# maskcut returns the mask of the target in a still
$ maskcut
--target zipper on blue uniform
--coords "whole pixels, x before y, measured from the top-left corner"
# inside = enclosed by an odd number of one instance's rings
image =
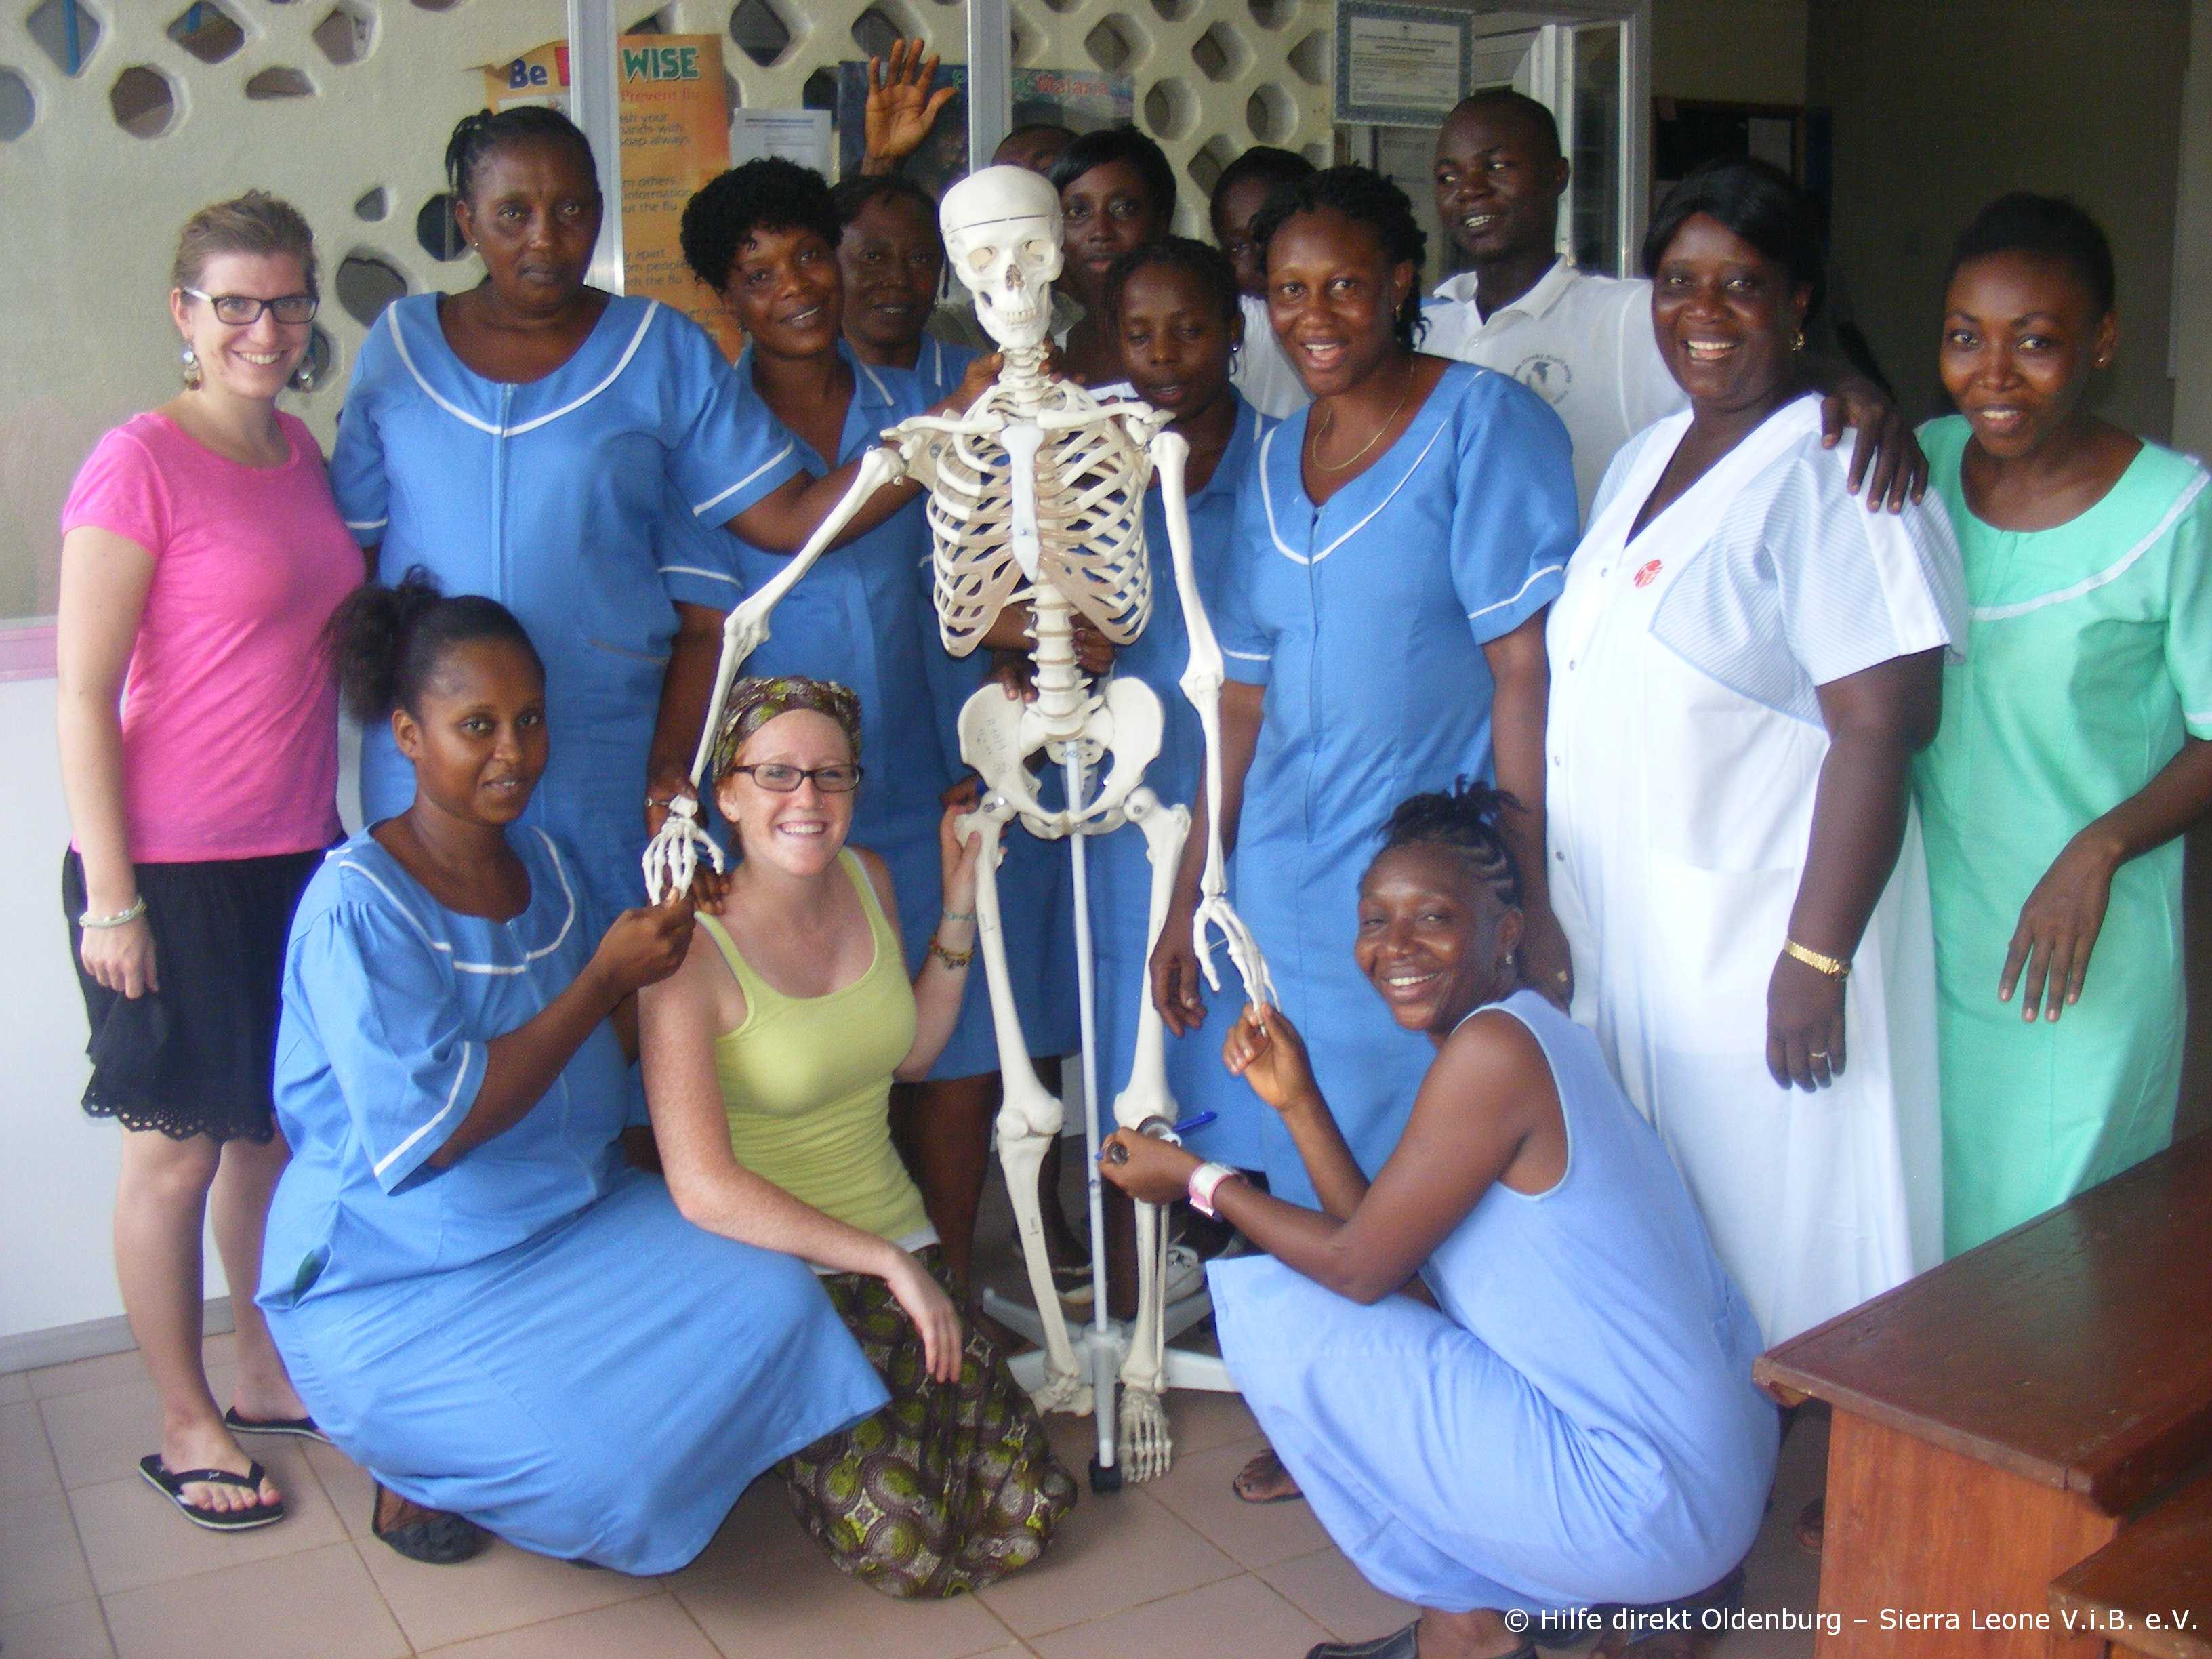
[[[494,455],[492,485],[493,535],[496,564],[497,595],[501,603],[512,607],[515,602],[509,579],[508,552],[505,532],[507,513],[506,483],[507,438],[514,389],[512,384],[500,384],[497,430],[493,436]]]
[[[1309,613],[1310,620],[1308,668],[1309,732],[1314,738],[1304,783],[1304,801],[1302,828],[1306,845],[1310,848],[1313,842],[1315,815],[1315,781],[1318,773],[1319,736],[1322,709],[1318,669],[1322,623],[1318,585],[1318,568],[1316,551],[1320,538],[1322,511],[1317,506],[1310,524],[1306,572],[1309,591]]]

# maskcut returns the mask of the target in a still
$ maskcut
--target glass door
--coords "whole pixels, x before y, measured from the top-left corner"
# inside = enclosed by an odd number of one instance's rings
[[[1559,0],[1543,8],[1504,8],[1473,0],[1474,36],[1468,90],[1508,87],[1534,98],[1553,112],[1573,173],[1556,231],[1559,251],[1584,270],[1614,275],[1634,273],[1648,210],[1648,0]],[[1374,167],[1405,188],[1430,239],[1429,286],[1453,269],[1451,246],[1435,216],[1430,173],[1436,134],[1431,128],[1350,125],[1340,129],[1341,158]]]

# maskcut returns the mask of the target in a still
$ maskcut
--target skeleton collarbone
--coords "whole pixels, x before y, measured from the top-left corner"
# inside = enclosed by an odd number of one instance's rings
[[[1013,459],[1004,435],[1006,428],[1023,421],[1042,425],[1035,461],[1038,584],[1050,588],[1117,647],[1133,642],[1150,618],[1150,574],[1143,534],[1142,504],[1152,471],[1148,446],[1161,421],[1147,405],[1100,404],[1087,390],[1066,381],[1025,381],[1007,376],[989,388],[969,410],[965,424],[988,429],[933,433],[914,458],[914,472],[930,491],[927,513],[933,532],[935,596],[944,642],[955,655],[968,655],[1005,606],[1038,597],[1015,553]]]

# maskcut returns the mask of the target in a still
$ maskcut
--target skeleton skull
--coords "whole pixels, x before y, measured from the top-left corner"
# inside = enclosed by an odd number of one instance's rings
[[[1062,270],[1058,193],[1046,179],[1025,168],[998,165],[973,173],[945,192],[939,217],[949,259],[958,279],[973,293],[980,325],[1003,349],[1031,349],[1044,342],[1049,328],[1049,285]]]

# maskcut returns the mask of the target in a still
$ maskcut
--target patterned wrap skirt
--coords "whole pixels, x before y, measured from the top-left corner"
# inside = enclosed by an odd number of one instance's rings
[[[943,1597],[983,1588],[1043,1554],[1060,1518],[1076,1502],[1077,1484],[1053,1456],[1042,1421],[989,1338],[969,1322],[958,1382],[941,1384],[928,1377],[921,1334],[881,1279],[861,1274],[836,1274],[821,1280],[835,1308],[890,1392],[890,1402],[876,1414],[794,1455],[779,1467],[798,1516],[841,1570],[896,1597]],[[935,1245],[916,1252],[918,1260],[948,1292],[957,1294]]]

